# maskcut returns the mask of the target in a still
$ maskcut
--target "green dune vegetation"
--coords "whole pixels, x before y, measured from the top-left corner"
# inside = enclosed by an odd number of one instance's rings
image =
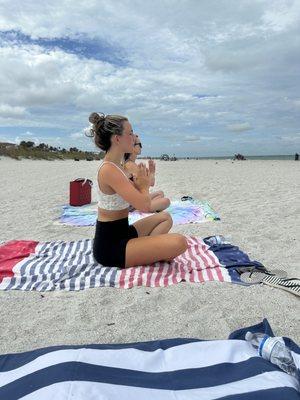
[[[19,145],[11,143],[6,143],[0,142],[0,156],[5,156],[10,157],[17,160],[24,159],[30,159],[59,160],[73,159],[77,161],[84,160],[90,161],[103,159],[104,155],[104,152],[92,152],[79,150],[75,146],[68,149],[57,147],[50,146],[44,143],[40,143],[39,145],[35,145],[35,143],[31,141],[21,141]]]

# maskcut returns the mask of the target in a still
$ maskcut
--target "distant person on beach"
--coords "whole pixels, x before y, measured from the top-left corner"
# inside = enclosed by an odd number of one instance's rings
[[[163,211],[142,219],[129,226],[128,220],[129,204],[138,210],[145,212],[150,212],[151,204],[151,198],[149,193],[150,181],[150,175],[154,173],[151,162],[148,169],[144,163],[138,165],[137,171],[131,182],[121,164],[125,153],[133,153],[134,149],[135,137],[131,125],[126,117],[115,115],[108,115],[92,113],[88,119],[92,125],[91,134],[97,146],[106,153],[97,173],[98,205],[98,216],[93,246],[93,254],[96,261],[105,266],[124,268],[150,264],[160,260],[169,261],[187,250],[187,239],[182,235],[169,232],[172,226],[172,219],[169,213]]]
[[[239,153],[234,155],[234,160],[246,160],[246,158],[241,154]]]
[[[295,153],[295,161],[298,161],[299,159],[299,154],[297,153]]]
[[[125,153],[124,158],[124,167],[125,171],[129,173],[132,177],[137,174],[138,169],[138,165],[136,162],[137,156],[141,154],[142,144],[140,140],[138,135],[135,135],[134,149],[132,153]],[[160,191],[151,192],[150,195],[151,201],[150,212],[162,211],[169,207],[170,203],[170,200],[164,196],[164,192],[160,190]],[[155,184],[155,168],[156,168],[154,160],[149,160],[148,163],[150,174],[150,185],[152,188]]]

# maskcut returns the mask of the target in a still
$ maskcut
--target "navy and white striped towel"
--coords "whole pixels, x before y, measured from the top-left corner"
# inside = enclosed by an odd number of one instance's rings
[[[172,339],[132,344],[110,345],[63,346],[42,349],[19,354],[0,355],[0,399],[11,400],[19,399],[34,400],[102,400],[106,399],[121,400],[129,399],[134,400],[190,400],[194,399],[209,400],[215,399],[238,400],[299,400],[299,381],[257,355],[251,345],[243,339],[247,330],[257,331],[269,326],[266,320],[259,325],[235,332],[229,340],[205,341],[194,339]],[[293,356],[299,369],[300,363],[300,348],[289,340]]]

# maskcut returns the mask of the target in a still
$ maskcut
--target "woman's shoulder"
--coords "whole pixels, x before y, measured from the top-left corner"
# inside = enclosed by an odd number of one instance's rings
[[[114,169],[114,166],[112,162],[106,161],[102,161],[104,162],[101,162],[98,168],[98,173],[103,173],[103,171],[107,170]]]
[[[107,177],[111,177],[112,173],[113,174],[117,176],[121,173],[120,172],[126,176],[125,170],[112,162],[106,161],[105,161],[99,166],[98,171],[98,177],[100,176],[104,178]]]

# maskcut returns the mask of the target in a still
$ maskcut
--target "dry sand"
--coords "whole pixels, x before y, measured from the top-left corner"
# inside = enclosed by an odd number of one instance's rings
[[[287,292],[260,285],[248,287],[225,283],[210,282],[203,284],[180,284],[166,288],[151,288],[141,287],[128,290],[111,288],[90,289],[79,292],[67,292],[61,291],[41,293],[16,291],[0,292],[1,309],[0,332],[0,353],[17,352],[51,345],[72,344],[133,342],[176,337],[194,337],[206,339],[227,338],[230,331],[268,319],[276,335],[288,336],[300,343],[300,315],[299,298]],[[204,237],[215,234],[229,236],[232,242],[247,252],[251,257],[264,263],[267,268],[284,268],[291,277],[299,276],[300,240],[299,216],[300,212],[300,162],[286,161],[258,161],[232,162],[228,160],[216,161],[212,160],[192,161],[158,162],[157,186],[172,198],[187,195],[206,200],[220,213],[221,221],[201,224],[174,226],[172,231]],[[81,176],[94,179],[98,162],[48,161],[13,160],[2,158],[0,162],[0,198],[0,240],[31,239],[39,241],[50,240],[72,240],[93,237],[94,227],[71,227],[54,225],[53,221],[59,214],[59,206],[68,203],[69,181]]]

